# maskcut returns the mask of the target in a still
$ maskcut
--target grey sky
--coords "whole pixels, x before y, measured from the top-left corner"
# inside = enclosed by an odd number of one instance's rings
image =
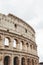
[[[43,0],[0,0],[0,13],[2,13],[6,14],[11,13],[19,17],[24,20],[28,23],[35,29],[36,33],[36,40],[38,47],[38,54],[40,58],[40,61],[43,61],[43,51],[42,53],[43,47]]]

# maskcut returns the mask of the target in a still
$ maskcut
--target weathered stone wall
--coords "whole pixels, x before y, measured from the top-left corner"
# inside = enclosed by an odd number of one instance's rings
[[[17,34],[22,35],[32,40],[33,41],[35,41],[35,33],[33,29],[31,29],[33,28],[28,25],[23,21],[19,19],[14,17],[13,19],[13,17],[9,15],[7,16],[0,14],[0,28],[6,30],[8,29],[9,31]]]
[[[18,18],[19,18],[10,14],[9,15],[0,14],[0,65],[4,65],[4,63],[8,63],[7,61],[5,62],[6,59],[5,59],[7,57],[7,60],[8,60],[8,57],[10,60],[9,60],[9,65],[14,65],[14,63],[15,62],[14,59],[16,59],[17,58],[18,60],[15,61],[18,61],[17,64],[15,63],[16,65],[18,64],[18,65],[24,65],[25,64],[25,65],[33,65],[33,62],[34,62],[34,65],[38,65],[39,62],[39,59],[37,54],[37,46],[35,41],[35,32],[34,29],[31,26],[26,23],[24,21]],[[13,46],[14,39],[16,41],[16,47]],[[7,43],[7,45],[5,44],[5,39],[7,39],[7,42],[6,43]],[[29,61],[27,59],[29,59]],[[21,62],[22,61],[22,63]],[[20,62],[18,63],[18,62]],[[8,42],[8,43],[7,42]],[[24,59],[24,60],[23,60]],[[19,61],[18,60],[19,60]],[[23,60],[23,61],[22,61]],[[27,62],[28,61],[28,62]],[[23,64],[22,63],[23,63]]]

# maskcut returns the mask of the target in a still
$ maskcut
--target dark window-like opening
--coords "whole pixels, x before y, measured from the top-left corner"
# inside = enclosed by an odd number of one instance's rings
[[[6,37],[4,40],[4,44],[5,46],[9,46],[10,40],[10,38]]]
[[[34,65],[34,60],[32,58],[32,65]]]
[[[18,57],[15,57],[14,60],[14,65],[19,65],[19,61]]]
[[[17,27],[17,24],[14,24],[15,27]]]
[[[26,34],[27,33],[27,29],[25,29]]]
[[[21,65],[25,65],[25,58],[22,58],[21,61]]]
[[[9,32],[9,29],[7,29],[7,32]]]
[[[4,65],[10,65],[10,57],[8,56],[7,55],[4,59]]]
[[[29,45],[30,44],[26,43],[27,47],[29,47]]]
[[[13,47],[16,48],[17,46],[18,40],[16,39],[14,39],[13,43]]]

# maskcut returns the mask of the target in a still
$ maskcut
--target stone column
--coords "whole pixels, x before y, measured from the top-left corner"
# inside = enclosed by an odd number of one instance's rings
[[[20,50],[20,44],[19,41],[16,45],[17,50]]]
[[[13,48],[13,40],[14,42],[13,38],[10,38],[10,41],[9,46],[12,51]]]
[[[0,54],[0,65],[4,65],[4,63],[3,54]]]
[[[0,40],[0,49],[4,48],[4,37],[5,36],[1,35]]]
[[[21,65],[21,55],[19,58],[19,65]]]
[[[25,59],[25,65],[27,65],[27,59]]]
[[[12,54],[11,58],[10,65],[14,65],[14,59]]]

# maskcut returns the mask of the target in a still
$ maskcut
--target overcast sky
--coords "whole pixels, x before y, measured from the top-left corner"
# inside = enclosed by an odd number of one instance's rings
[[[40,61],[42,61],[43,63],[43,51],[42,53],[43,49],[43,0],[0,0],[0,13],[6,14],[11,13],[17,16],[22,19],[28,23],[35,29],[36,33],[36,42],[38,46],[38,53]]]

